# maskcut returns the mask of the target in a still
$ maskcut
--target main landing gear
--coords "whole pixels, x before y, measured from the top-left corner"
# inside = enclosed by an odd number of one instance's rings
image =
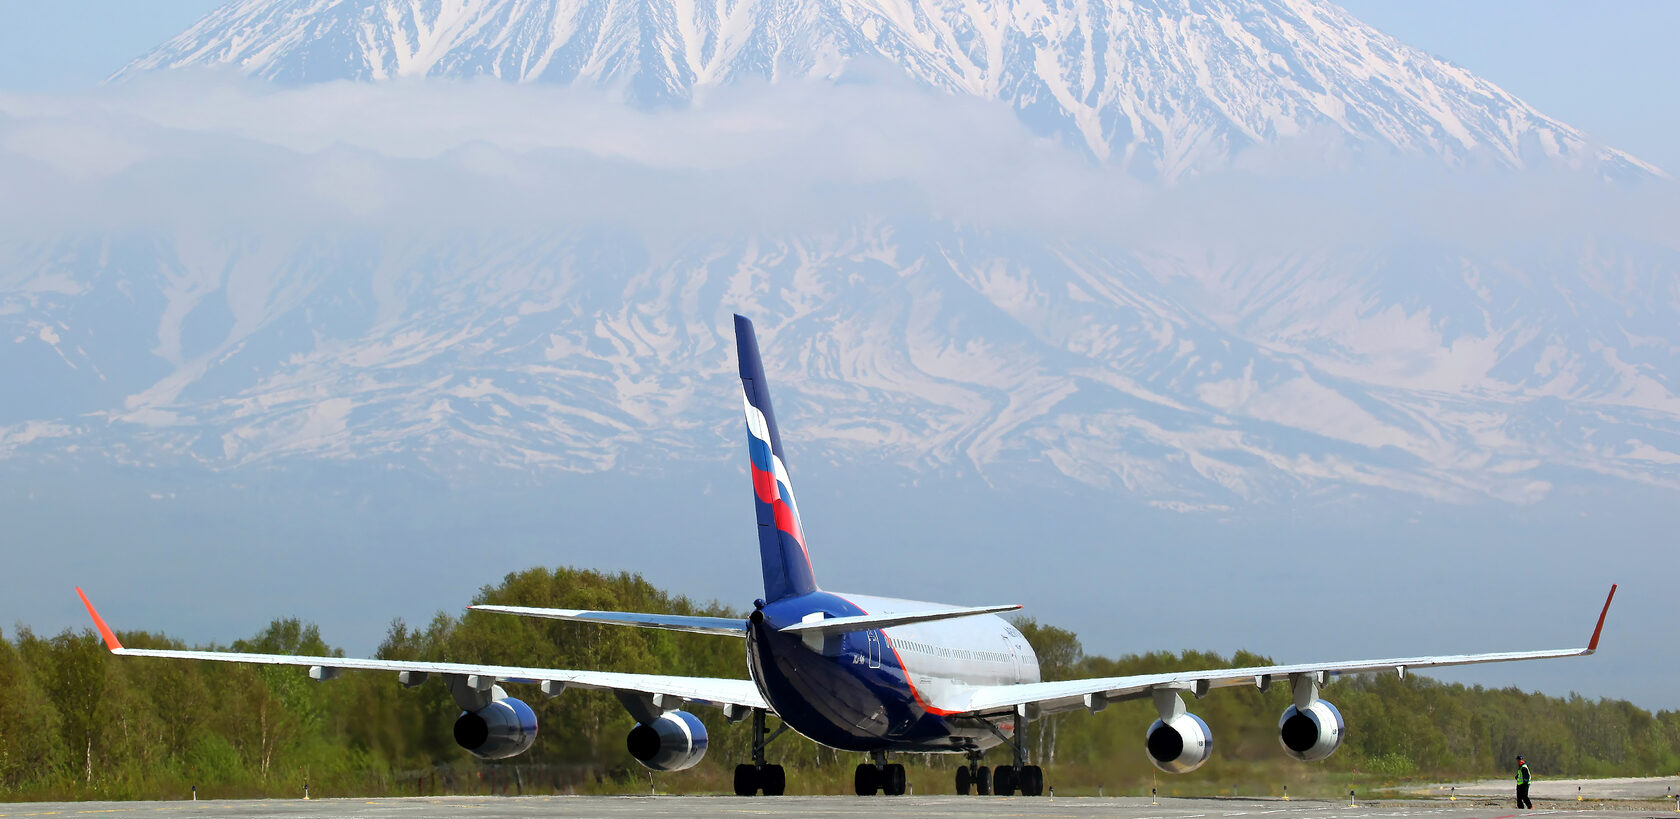
[[[992,732],[1013,750],[1013,765],[999,766],[993,771],[980,764],[981,757],[978,753],[970,755],[968,765],[956,770],[955,787],[957,795],[968,795],[972,791],[978,795],[1012,796],[1018,792],[1023,796],[1041,796],[1044,791],[1043,769],[1035,765],[1029,765],[1026,744],[1027,713],[1018,710],[1016,715],[1017,735],[1013,739],[988,722]]]
[[[996,769],[993,779],[993,791],[998,796],[1011,796],[1018,792],[1023,796],[1035,797],[1043,795],[1044,783],[1042,769],[1034,765],[1023,765],[1019,766],[1001,766]]]
[[[784,794],[786,783],[785,771],[781,765],[766,765],[764,748],[786,730],[785,722],[774,733],[766,734],[764,710],[753,710],[753,763],[737,765],[734,774],[734,793],[739,796],[751,796],[761,791],[765,796],[779,796]]]
[[[871,753],[871,761],[857,766],[854,778],[855,793],[859,796],[872,796],[879,792],[892,796],[903,795],[907,788],[905,769],[902,764],[887,764],[885,752],[876,751]]]
[[[994,772],[972,760],[969,765],[957,769],[955,779],[955,794],[965,796],[969,794],[1011,796],[1018,793],[1023,796],[1042,796],[1044,788],[1043,770],[1037,765],[999,766]]]

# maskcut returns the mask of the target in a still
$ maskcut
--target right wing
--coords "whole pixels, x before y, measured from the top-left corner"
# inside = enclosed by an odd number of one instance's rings
[[[744,637],[746,633],[746,620],[714,617],[604,611],[559,609],[495,605],[469,605],[469,610],[557,620],[629,626],[695,633]]]
[[[1265,689],[1275,682],[1289,683],[1295,677],[1314,676],[1321,681],[1338,674],[1394,670],[1402,674],[1415,669],[1591,655],[1595,653],[1616,585],[1612,585],[1588,645],[1583,648],[1312,663],[1165,673],[1159,674],[978,687],[940,706],[959,714],[994,715],[1028,706],[1035,714],[1050,714],[1080,709],[1100,710],[1109,703],[1151,696],[1157,690],[1190,692],[1199,697],[1214,688],[1253,686]]]
[[[474,664],[185,650],[132,649],[124,647],[79,587],[77,591],[111,653],[118,655],[308,667],[317,678],[329,678],[341,670],[389,671],[407,675],[433,675],[468,678],[476,689],[487,690],[492,682],[544,684],[545,693],[555,688],[555,682],[567,687],[603,690],[674,699],[710,706],[770,710],[753,681],[718,678],[690,677],[582,670],[550,669]]]

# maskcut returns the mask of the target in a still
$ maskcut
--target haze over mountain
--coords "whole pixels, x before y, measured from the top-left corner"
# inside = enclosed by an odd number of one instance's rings
[[[620,3],[255,0],[231,4],[132,65],[101,92],[74,99],[0,98],[0,185],[30,194],[0,200],[0,379],[32,386],[0,397],[0,455],[11,474],[64,480],[51,509],[17,497],[9,510],[47,532],[86,487],[113,481],[223,512],[248,502],[306,539],[378,519],[365,542],[307,546],[305,565],[348,563],[368,577],[397,540],[416,565],[454,560],[462,539],[505,571],[529,559],[689,567],[696,523],[677,533],[645,508],[736,511],[676,477],[715,473],[724,500],[741,455],[729,314],[757,321],[796,480],[817,483],[868,518],[899,520],[884,501],[963,510],[971,519],[911,517],[895,532],[929,565],[1013,565],[1009,543],[1033,542],[1048,565],[1100,569],[1033,594],[1111,630],[1079,628],[1105,651],[1128,618],[1100,605],[1112,576],[1182,571],[1178,525],[1213,539],[1259,528],[1252,553],[1221,552],[1212,597],[1270,601],[1275,586],[1337,588],[1378,556],[1343,555],[1346,536],[1383,545],[1391,602],[1450,562],[1463,588],[1484,589],[1502,572],[1492,553],[1530,536],[1580,537],[1575,512],[1660,528],[1680,479],[1680,214],[1672,181],[1464,71],[1392,40],[1325,3],[1284,0],[1076,3]],[[1166,641],[1216,626],[1240,647],[1276,651],[1272,631],[1203,611],[1151,634]],[[475,508],[489,487],[518,497],[464,527],[411,532],[408,517]],[[563,505],[567,542],[636,542],[636,556],[548,550]],[[1644,565],[1649,543],[1607,545],[1597,574]],[[721,567],[692,567],[693,594],[742,596]],[[1014,594],[1011,577],[947,578],[961,597]],[[985,499],[1026,497],[1045,519],[1003,523]],[[382,628],[397,588],[355,602]],[[1439,518],[1419,532],[1359,533],[1370,514],[1394,527]],[[829,527],[885,550],[859,522],[828,519]],[[394,512],[378,499],[398,490],[415,496]]]

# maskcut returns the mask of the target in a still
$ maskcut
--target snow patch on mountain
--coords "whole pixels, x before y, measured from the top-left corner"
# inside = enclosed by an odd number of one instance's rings
[[[1457,165],[1487,163],[1512,168],[1563,165],[1619,176],[1663,176],[1657,168],[1592,140],[1465,69],[1407,46],[1324,0],[1141,0],[1137,2],[1056,4],[1027,0],[481,0],[426,4],[410,0],[241,0],[225,6],[123,69],[119,77],[186,67],[220,67],[283,83],[486,77],[509,81],[618,89],[638,105],[688,105],[718,86],[806,77],[834,80],[871,75],[876,65],[888,65],[925,88],[1006,103],[1034,130],[1081,146],[1096,158],[1144,178],[1172,180],[1228,166],[1252,148],[1312,134],[1331,135],[1359,150],[1433,156]]]

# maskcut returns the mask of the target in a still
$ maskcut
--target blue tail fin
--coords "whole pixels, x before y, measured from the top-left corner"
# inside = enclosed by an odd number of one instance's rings
[[[783,453],[752,323],[739,314],[734,317],[739,369],[743,387],[751,475],[753,484],[766,600],[771,601],[816,591],[816,586],[797,507],[783,458]]]

